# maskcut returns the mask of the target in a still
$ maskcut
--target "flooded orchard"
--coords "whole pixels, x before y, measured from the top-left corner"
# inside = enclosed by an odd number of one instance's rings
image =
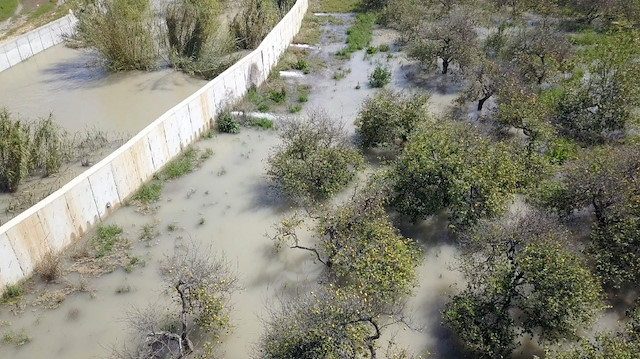
[[[113,348],[121,348],[133,337],[127,317],[136,308],[163,308],[173,300],[160,275],[161,262],[178,248],[192,245],[226,259],[238,276],[240,288],[232,297],[231,321],[233,328],[222,340],[220,350],[226,358],[246,358],[256,354],[256,345],[263,331],[263,322],[271,306],[284,296],[295,297],[309,285],[317,281],[323,269],[308,252],[285,248],[275,252],[274,243],[265,235],[273,231],[273,226],[295,210],[270,188],[265,173],[265,164],[271,150],[279,141],[277,132],[244,128],[236,135],[221,134],[196,143],[201,153],[209,149],[214,153],[197,170],[177,179],[165,181],[160,200],[144,211],[134,205],[124,206],[102,223],[121,226],[131,246],[127,258],[137,258],[135,265],[119,267],[110,273],[94,278],[89,274],[68,273],[50,284],[29,282],[29,295],[17,305],[3,307],[0,313],[0,335],[13,340],[0,341],[2,357],[17,358],[57,357],[62,359],[108,357]],[[412,317],[411,326],[397,325],[388,328],[379,343],[381,355],[390,339],[418,356],[429,352],[436,357],[455,357],[454,346],[440,325],[440,309],[461,278],[455,267],[456,249],[449,237],[445,216],[437,216],[420,224],[399,223],[405,235],[416,239],[424,249],[424,263],[418,270],[419,284],[407,305],[407,312]],[[411,72],[415,67],[398,51],[388,58],[385,53],[366,58],[363,51],[356,52],[342,67],[351,69],[342,80],[331,79],[336,65],[331,55],[343,45],[344,32],[352,17],[340,15],[345,23],[326,27],[320,46],[311,54],[327,60],[327,68],[303,77],[284,80],[290,85],[310,84],[309,101],[302,112],[322,107],[337,121],[343,121],[350,132],[354,132],[353,122],[363,100],[375,92],[367,86],[367,76],[378,63],[385,63],[393,69],[394,77],[391,86],[398,88],[413,87]],[[454,96],[451,92],[439,93],[432,93],[433,112],[440,112]],[[92,233],[64,253],[65,260],[73,264],[74,252],[90,241]],[[157,101],[132,107],[128,118],[135,118],[134,111],[156,110]],[[375,31],[374,41],[392,42],[393,38],[387,31]],[[154,80],[139,78],[137,83],[140,89],[155,89]],[[100,77],[87,80],[87,84],[104,82],[107,87],[114,81]],[[95,90],[92,85],[77,84],[78,93]],[[166,81],[185,81],[191,84],[190,80],[176,80],[175,74],[166,74]],[[63,71],[49,76],[71,76]],[[92,109],[87,104],[78,104],[79,108]]]

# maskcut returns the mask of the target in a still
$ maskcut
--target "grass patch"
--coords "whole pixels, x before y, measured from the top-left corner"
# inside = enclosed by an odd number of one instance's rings
[[[336,56],[341,59],[349,59],[352,53],[366,48],[371,42],[373,31],[373,26],[376,20],[376,15],[373,13],[361,13],[356,15],[355,23],[347,30],[347,38],[346,40],[347,46],[336,53]]]
[[[7,285],[4,290],[2,294],[2,302],[5,303],[11,303],[21,299],[24,293],[24,289],[21,285],[17,284],[13,284],[15,285]]]
[[[321,17],[315,16],[311,13],[307,13],[304,18],[300,29],[298,33],[294,38],[293,42],[295,43],[312,44],[318,44],[322,33],[321,26],[322,21]]]
[[[217,118],[217,125],[218,131],[222,133],[237,134],[240,130],[238,122],[234,120],[229,112],[224,112]]]
[[[18,333],[10,331],[10,332],[5,333],[2,337],[2,342],[5,344],[12,344],[18,347],[22,346],[29,343],[32,339],[26,333],[22,332]]]
[[[155,238],[160,234],[156,229],[156,225],[153,223],[148,223],[150,224],[145,224],[142,228],[140,236],[140,240],[145,241],[149,241]]]
[[[163,187],[162,183],[158,182],[153,182],[151,183],[143,184],[135,194],[133,195],[132,200],[137,201],[142,204],[145,205],[155,202],[159,200],[162,192]]]
[[[281,104],[285,102],[286,98],[286,90],[284,86],[282,86],[280,90],[270,90],[269,93],[269,99],[275,103],[277,104]]]
[[[390,46],[387,44],[380,44],[377,49],[381,52],[389,52],[390,50]]]
[[[568,35],[568,40],[571,44],[579,46],[590,46],[594,45],[603,39],[606,35],[598,32],[592,29],[590,29],[577,33]]]
[[[273,126],[273,121],[269,119],[265,118],[252,118],[249,122],[249,126],[252,127],[256,127],[264,129],[271,129]]]
[[[193,147],[189,147],[176,159],[169,163],[166,167],[163,172],[165,179],[175,179],[180,177],[190,172],[194,169],[197,164],[197,151]]]
[[[302,109],[302,105],[298,104],[296,105],[290,105],[288,109],[290,113],[296,113],[301,111]]]
[[[49,1],[43,4],[42,4],[28,16],[28,21],[34,21],[38,19],[44,15],[50,12],[55,6],[54,2]]]
[[[342,13],[357,12],[361,10],[361,0],[320,0],[316,2],[314,8],[314,12],[338,13]]]
[[[307,102],[308,100],[308,96],[311,89],[311,85],[299,85],[296,87],[296,91],[298,95],[298,102],[303,103]]]
[[[18,0],[0,0],[0,21],[3,21],[11,17],[15,11],[18,5]]]
[[[120,235],[124,232],[122,228],[116,225],[109,225],[105,226],[101,225],[97,227],[97,231],[96,236],[92,240],[94,247],[96,251],[95,258],[100,258],[110,254],[116,245],[124,239]]]

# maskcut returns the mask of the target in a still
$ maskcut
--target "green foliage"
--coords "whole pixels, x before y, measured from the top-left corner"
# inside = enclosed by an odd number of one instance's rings
[[[361,0],[321,0],[309,5],[315,6],[315,11],[323,12],[328,13],[344,13],[357,12],[361,4]]]
[[[23,296],[24,292],[24,288],[20,285],[19,284],[16,284],[12,285],[6,285],[3,292],[2,293],[2,302],[4,303],[8,303],[13,302],[19,299]]]
[[[376,14],[372,13],[358,13],[356,16],[355,22],[347,31],[347,38],[346,40],[347,46],[336,54],[339,57],[348,59],[352,53],[367,47],[371,41],[373,30],[373,26],[376,20]]]
[[[0,22],[1,22],[10,18],[14,13],[18,5],[19,0],[4,0],[0,1]]]
[[[374,88],[381,88],[388,84],[391,80],[391,70],[384,66],[378,65],[374,70],[369,76],[368,78],[370,86]]]
[[[92,237],[92,242],[95,249],[95,258],[101,258],[105,256],[110,254],[115,246],[125,241],[122,237],[123,229],[116,225],[100,225],[97,227],[96,236]]]
[[[357,132],[360,137],[360,142],[363,147],[388,147],[392,148],[402,146],[407,140],[412,132],[419,124],[428,120],[429,100],[429,94],[417,92],[411,95],[389,90],[378,91],[372,98],[365,99],[360,109],[355,124]]]
[[[302,59],[298,60],[292,67],[292,68],[298,70],[303,71],[304,74],[309,74],[310,72],[310,70],[309,65],[308,65],[306,60]]]
[[[292,113],[296,113],[301,111],[302,109],[302,105],[298,104],[296,105],[290,105],[289,108],[289,112]]]
[[[277,23],[277,10],[274,1],[270,0],[243,0],[242,5],[242,11],[235,16],[230,26],[232,33],[240,47],[244,49],[249,49],[256,48],[271,29]]]
[[[192,59],[200,57],[208,44],[213,39],[218,28],[218,22],[217,18],[220,11],[220,5],[218,0],[179,0],[168,4],[165,20],[167,27],[167,35],[171,55],[183,58]]]
[[[132,195],[132,200],[140,202],[143,205],[148,205],[159,200],[162,192],[163,186],[161,182],[152,182],[147,184],[143,184],[133,196]]]
[[[286,90],[284,86],[282,86],[280,90],[270,90],[269,93],[269,99],[275,103],[277,104],[281,104],[285,102],[286,100]]]
[[[217,123],[218,131],[222,133],[229,133],[234,134],[239,133],[240,129],[239,123],[235,120],[233,118],[229,112],[224,112],[218,116]]]
[[[390,46],[387,44],[382,44],[378,46],[378,51],[383,52],[389,52],[390,50]]]
[[[139,70],[148,70],[156,67],[156,59],[158,55],[158,49],[152,33],[153,23],[153,15],[149,0],[99,0],[95,4],[76,14],[79,20],[76,29],[78,39],[86,45],[96,49],[110,70],[116,71]]]
[[[269,129],[273,128],[273,121],[269,119],[265,118],[252,118],[248,124],[252,127],[256,127],[264,129]]]
[[[364,161],[361,154],[355,149],[350,147],[343,129],[321,112],[316,112],[309,115],[309,121],[285,121],[282,126],[280,132],[282,143],[268,159],[268,168],[267,173],[273,183],[292,199],[304,202],[309,201],[323,201],[334,195],[352,181]]]
[[[559,340],[576,338],[578,330],[593,323],[596,315],[604,306],[602,299],[602,290],[595,276],[587,269],[579,256],[564,249],[568,236],[566,231],[550,218],[535,212],[513,218],[507,217],[495,222],[480,222],[464,239],[466,256],[463,261],[463,271],[468,282],[466,289],[446,305],[443,315],[445,324],[453,330],[477,358],[508,357],[517,345],[516,338],[521,334],[537,334],[541,342],[555,342]]]
[[[449,208],[453,225],[465,225],[473,223],[481,218],[495,215],[503,211],[521,181],[522,170],[514,155],[517,150],[502,142],[492,143],[481,137],[474,135],[477,131],[470,125],[447,122],[439,122],[416,129],[405,146],[402,154],[395,163],[391,173],[395,193],[392,203],[398,211],[415,219],[423,218],[432,215],[445,208]]]

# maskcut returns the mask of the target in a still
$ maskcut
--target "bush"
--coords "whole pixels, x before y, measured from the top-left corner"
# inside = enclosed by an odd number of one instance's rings
[[[15,300],[20,298],[24,294],[24,290],[22,286],[17,284],[15,285],[7,285],[4,290],[2,294],[2,302],[6,303],[11,302]]]
[[[277,21],[277,11],[275,3],[271,0],[244,0],[243,5],[243,10],[235,16],[230,26],[232,33],[240,47],[244,49],[251,49],[257,47],[265,36],[266,36]]]
[[[62,269],[60,263],[60,257],[50,252],[44,256],[36,266],[35,271],[41,278],[47,282],[51,282],[59,278],[62,273]]]
[[[378,65],[375,69],[369,76],[369,82],[372,88],[381,88],[388,84],[391,80],[391,70],[384,66]]]
[[[199,58],[209,41],[213,39],[218,27],[218,23],[217,18],[220,10],[220,6],[217,0],[179,0],[170,3],[167,7],[166,22],[168,39],[171,55],[189,59]]]
[[[274,90],[270,90],[269,93],[269,97],[273,102],[277,104],[281,104],[285,102],[286,98],[286,90],[284,86],[278,91]]]
[[[230,113],[224,112],[219,116],[217,121],[218,131],[222,133],[228,133],[235,134],[239,133],[240,129],[238,122],[234,120]]]
[[[156,61],[158,54],[158,49],[152,33],[153,25],[153,15],[149,0],[99,0],[96,4],[76,13],[79,21],[76,28],[78,40],[90,47],[96,49],[105,62],[108,69],[115,71],[140,70],[148,70],[156,67]]]
[[[418,124],[428,119],[428,109],[429,95],[425,93],[418,93],[411,95],[386,90],[382,90],[373,97],[365,100],[360,110],[355,123],[357,131],[360,137],[360,142],[363,147],[386,147],[393,148],[403,144],[407,141],[409,135]]]
[[[292,199],[304,203],[310,201],[320,201],[328,199],[342,189],[354,179],[358,169],[364,162],[362,155],[354,148],[349,147],[344,129],[340,125],[335,123],[322,112],[316,112],[309,115],[309,121],[287,120],[283,122],[280,132],[283,142],[269,158],[267,173],[273,183]]]
[[[39,121],[32,125],[13,117],[6,109],[1,109],[0,114],[0,191],[15,192],[23,179],[35,173],[43,173],[46,177],[58,171],[63,161],[70,156],[66,151],[70,146],[68,136],[58,125],[53,122],[52,117]]]

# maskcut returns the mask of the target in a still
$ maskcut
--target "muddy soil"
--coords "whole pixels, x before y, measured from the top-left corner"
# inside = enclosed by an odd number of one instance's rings
[[[30,294],[20,305],[0,308],[0,348],[3,357],[18,358],[54,357],[63,358],[91,358],[108,356],[109,348],[122,346],[130,337],[126,321],[127,311],[134,307],[159,306],[170,301],[159,275],[159,262],[180,246],[190,243],[199,244],[226,258],[237,272],[242,289],[234,295],[232,316],[233,330],[223,341],[221,348],[227,358],[247,358],[253,354],[263,329],[261,320],[279,295],[293,295],[307,284],[316,281],[322,269],[307,252],[287,250],[276,253],[272,242],[265,236],[277,222],[294,210],[269,187],[265,172],[265,160],[278,140],[276,132],[243,128],[239,135],[219,135],[196,144],[202,149],[211,148],[215,154],[200,169],[183,177],[165,183],[161,199],[150,212],[142,213],[134,206],[121,208],[104,222],[122,226],[132,245],[128,255],[140,258],[145,265],[136,265],[130,273],[119,267],[114,272],[93,279],[69,273],[56,284],[41,284],[34,278]],[[406,307],[413,317],[412,329],[391,326],[379,343],[382,349],[390,338],[414,354],[430,353],[437,358],[456,358],[455,346],[440,324],[440,310],[447,297],[462,280],[455,268],[456,249],[448,237],[447,224],[443,215],[416,225],[400,224],[405,234],[416,239],[425,248],[425,260],[419,271],[420,284]],[[343,46],[346,28],[352,20],[351,15],[335,15],[344,17],[344,24],[326,26],[318,49],[312,51],[312,55],[324,58],[328,65],[324,70],[301,77],[285,79],[287,86],[310,84],[309,101],[299,115],[316,108],[323,108],[337,121],[343,121],[351,132],[361,102],[376,91],[367,85],[367,76],[380,62],[393,69],[392,88],[412,88],[418,85],[415,75],[419,69],[400,52],[380,53],[366,59],[363,51],[356,52],[346,63],[338,62],[332,54]],[[66,286],[85,289],[57,299],[57,309],[46,309],[32,303],[39,296]],[[432,94],[433,112],[444,112],[456,93],[445,80],[443,92],[435,88]],[[374,42],[392,44],[395,35],[387,30],[375,30]],[[140,235],[145,225],[151,226],[160,234],[151,240],[140,241]],[[333,80],[333,74],[338,66],[351,69],[342,80]],[[31,340],[20,345],[14,341],[1,341],[4,336],[15,337],[22,335]],[[89,241],[91,234],[78,243]],[[73,249],[64,255],[69,259]]]

